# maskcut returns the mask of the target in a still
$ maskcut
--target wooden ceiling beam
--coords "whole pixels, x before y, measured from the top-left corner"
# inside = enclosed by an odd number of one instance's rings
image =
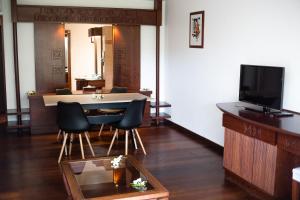
[[[157,10],[137,9],[113,8],[82,7],[55,6],[24,5],[16,5],[16,17],[18,22],[55,22],[90,23],[112,24],[135,25],[157,25]]]

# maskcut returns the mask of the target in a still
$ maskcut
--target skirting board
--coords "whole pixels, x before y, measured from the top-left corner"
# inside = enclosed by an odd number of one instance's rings
[[[166,118],[165,123],[166,125],[170,125],[174,127],[176,129],[181,131],[188,136],[191,137],[196,140],[200,143],[203,144],[213,151],[219,155],[223,156],[223,154],[224,148],[218,144],[215,143],[210,140],[199,135],[191,131],[186,128],[179,125],[167,119]]]

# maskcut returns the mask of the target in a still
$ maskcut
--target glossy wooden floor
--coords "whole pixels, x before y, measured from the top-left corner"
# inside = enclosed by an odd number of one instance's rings
[[[175,200],[242,200],[253,199],[240,189],[231,183],[224,181],[224,172],[222,166],[222,155],[214,150],[205,142],[190,136],[178,129],[173,128],[170,126],[163,126],[159,127],[140,129],[140,133],[147,151],[148,155],[144,157],[140,150],[137,152],[132,152],[150,171],[170,192],[170,199]],[[1,134],[0,139],[0,199],[67,199],[62,179],[57,162],[60,146],[56,141],[56,133],[49,135],[34,136],[26,135],[6,134]],[[104,135],[98,138],[95,133],[91,133],[93,138],[92,143],[97,156],[104,156],[107,151],[111,137],[107,131]],[[120,138],[118,144],[113,147],[112,154],[118,155],[124,152],[124,143]],[[73,149],[73,159],[80,158],[79,144],[74,144]],[[86,155],[91,156],[87,145],[85,142],[85,151]]]

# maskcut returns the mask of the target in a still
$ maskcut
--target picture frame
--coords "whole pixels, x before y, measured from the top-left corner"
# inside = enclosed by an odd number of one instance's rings
[[[204,24],[205,12],[203,11],[197,11],[199,12],[194,12],[190,13],[190,17],[189,36],[189,47],[192,48],[204,48]]]

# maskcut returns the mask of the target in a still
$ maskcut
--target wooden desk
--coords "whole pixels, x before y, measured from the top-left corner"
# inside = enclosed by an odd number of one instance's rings
[[[256,196],[266,199],[291,199],[292,169],[300,166],[300,115],[296,114],[291,117],[286,117],[278,118],[248,110],[241,106],[244,104],[239,102],[237,103],[227,103],[217,104],[217,107],[224,112],[223,117],[223,125],[225,129],[224,156],[224,166],[226,174],[226,179],[236,183],[244,188]]]
[[[127,106],[132,100],[137,99],[147,98],[144,115],[143,126],[150,126],[151,121],[150,116],[150,98],[138,93],[116,93],[114,94],[103,94],[103,99],[100,100],[93,98],[93,94],[87,94],[65,95],[57,95],[53,94],[43,96],[39,95],[33,96],[29,98],[30,105],[31,129],[31,134],[53,133],[58,131],[56,120],[56,106],[58,101],[71,102],[79,102],[84,109],[89,109],[112,108],[127,108]],[[108,116],[90,116],[89,119],[91,123],[95,123],[100,121],[106,120]]]

